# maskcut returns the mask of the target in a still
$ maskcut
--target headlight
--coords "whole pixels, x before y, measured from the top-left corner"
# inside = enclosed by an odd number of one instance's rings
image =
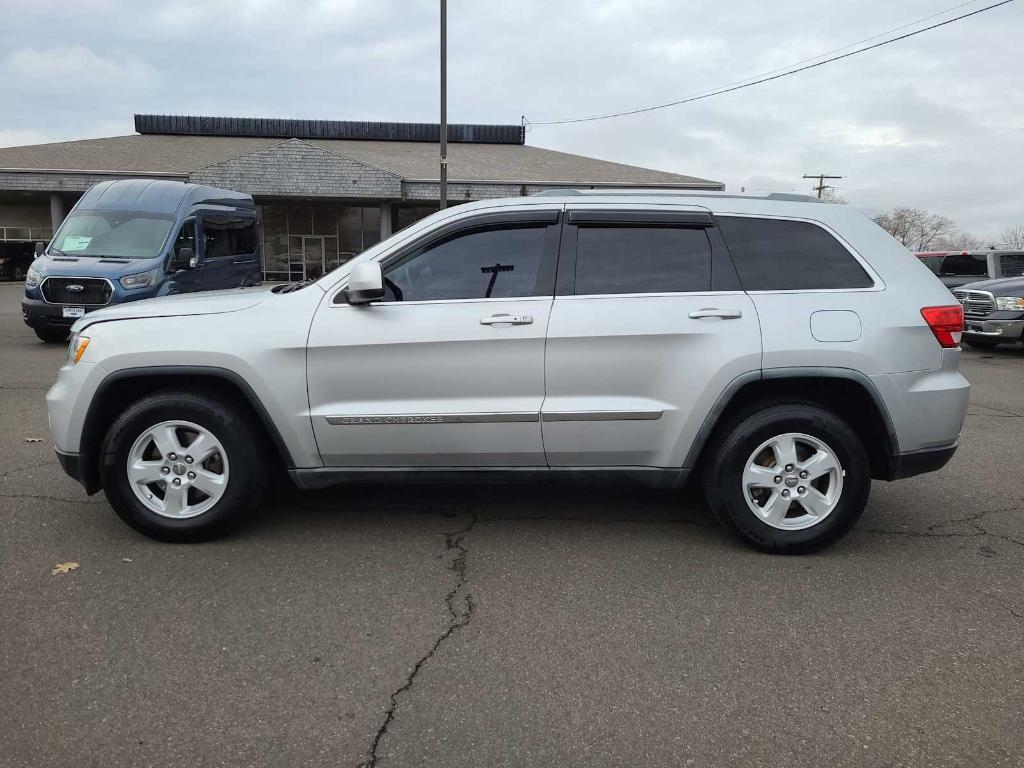
[[[134,289],[148,287],[154,284],[158,271],[158,267],[145,272],[129,275],[120,278],[120,284],[126,289]]]
[[[67,365],[73,365],[80,361],[91,341],[90,337],[75,333],[72,336],[69,345],[67,360]]]
[[[30,288],[35,287],[39,284],[41,277],[40,273],[30,266],[26,273],[25,286]]]
[[[996,305],[998,310],[1024,311],[1024,298],[1018,297],[996,297]]]

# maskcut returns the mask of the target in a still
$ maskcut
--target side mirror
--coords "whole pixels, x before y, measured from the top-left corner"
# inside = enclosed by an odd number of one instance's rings
[[[37,257],[43,255],[45,247],[43,242],[36,242],[34,246],[34,256]]]
[[[196,266],[196,257],[192,248],[185,247],[178,249],[171,263],[172,268],[175,270],[194,269]]]
[[[345,300],[352,305],[364,305],[384,297],[384,289],[382,269],[379,262],[372,261],[356,264],[350,273],[348,287],[344,292]]]

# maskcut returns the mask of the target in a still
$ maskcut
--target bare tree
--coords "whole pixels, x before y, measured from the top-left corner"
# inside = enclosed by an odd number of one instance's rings
[[[999,239],[1002,246],[1017,249],[1024,249],[1024,222],[1006,229],[1002,232]]]
[[[898,207],[876,217],[875,221],[909,249],[915,251],[924,251],[937,247],[957,231],[955,225],[949,218],[920,209],[908,207]]]
[[[972,234],[958,230],[954,231],[931,246],[933,248],[937,250],[973,250],[985,247],[986,243],[980,238]]]
[[[827,202],[839,204],[847,204],[847,201],[832,187],[826,187],[823,192],[821,199]]]

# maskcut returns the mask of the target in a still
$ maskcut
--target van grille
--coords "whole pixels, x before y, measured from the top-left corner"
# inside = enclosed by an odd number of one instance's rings
[[[49,302],[55,304],[70,304],[84,306],[94,306],[108,304],[111,298],[112,290],[109,282],[103,279],[80,277],[48,277],[43,282],[41,288],[44,298]]]
[[[992,294],[988,292],[984,291],[964,289],[957,289],[953,291],[954,297],[960,302],[966,315],[986,315],[995,310],[995,302]]]

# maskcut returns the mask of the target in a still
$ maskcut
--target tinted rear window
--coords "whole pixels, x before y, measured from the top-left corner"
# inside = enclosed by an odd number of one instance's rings
[[[806,290],[866,288],[873,285],[871,278],[847,249],[821,227],[805,222],[744,217],[718,217],[718,222],[733,258],[744,290]]]
[[[948,254],[943,260],[939,273],[940,275],[963,276],[987,276],[987,257],[983,255]]]
[[[709,291],[711,279],[711,248],[705,231],[701,228],[642,226],[580,226],[577,233],[577,246],[575,291],[576,295],[684,292]]]

